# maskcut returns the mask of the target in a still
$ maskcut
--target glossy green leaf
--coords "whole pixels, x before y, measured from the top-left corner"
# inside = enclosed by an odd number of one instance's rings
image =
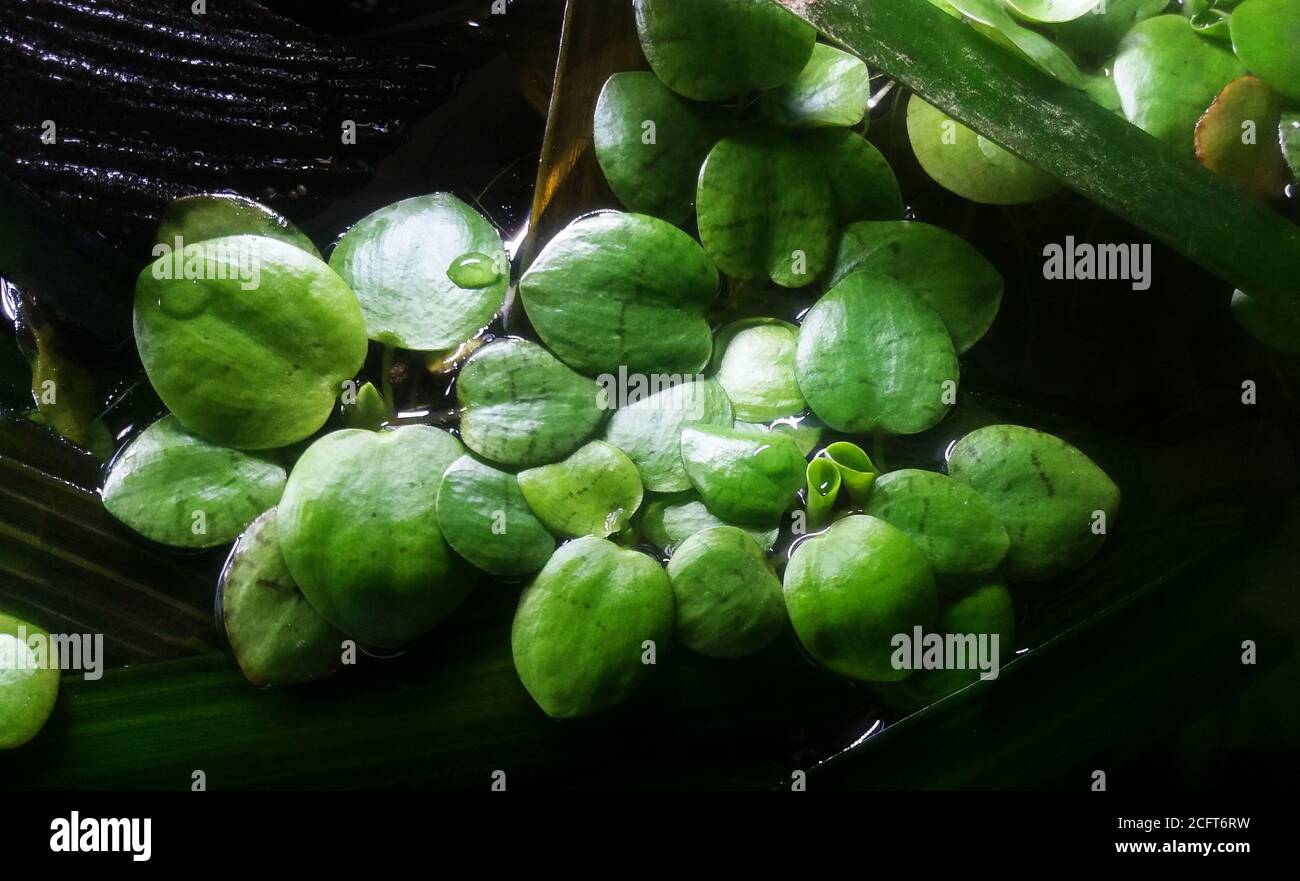
[[[699,426],[686,428],[681,435],[681,454],[690,481],[711,512],[731,523],[751,525],[773,525],[791,505],[795,494],[804,483],[806,461],[793,439],[779,432],[752,433],[720,428]]]
[[[814,154],[816,164],[830,184],[832,199],[840,224],[863,220],[894,220],[903,218],[906,210],[896,177],[884,156],[879,150],[856,131],[843,129],[819,129],[798,134],[799,143]]]
[[[167,407],[191,431],[212,442],[244,449],[265,449],[292,444],[315,433],[330,416],[343,381],[354,376],[364,363],[367,346],[361,314],[350,288],[320,260],[291,245],[261,236],[234,236],[187,246],[183,255],[162,256],[140,274],[135,291],[134,327],[137,347],[151,383]]]
[[[628,210],[654,216],[676,224],[686,222],[694,212],[697,178],[705,158],[724,131],[726,118],[719,110],[684,99],[667,88],[654,74],[643,71],[619,72],[610,77],[601,92],[596,105],[594,128],[594,152],[611,189]]]
[[[371,213],[349,229],[331,252],[330,264],[355,290],[370,339],[404,349],[431,351],[453,348],[479,333],[502,307],[509,282],[509,264],[498,231],[473,208],[446,192],[405,199]],[[464,258],[471,258],[489,273],[459,273]]]
[[[752,654],[766,647],[783,632],[787,620],[780,582],[769,567],[764,550],[742,528],[718,526],[697,533],[683,542],[665,567],[675,595],[676,615],[676,640],[689,649],[708,657],[737,658]]]
[[[580,447],[596,430],[605,415],[598,399],[602,389],[592,380],[582,377],[555,359],[547,350],[531,341],[508,339],[491,343],[475,353],[464,366],[455,384],[461,411],[461,438],[468,447],[488,460],[510,466],[533,466],[557,461]]]
[[[802,411],[807,407],[795,377],[794,357],[798,332],[798,326],[776,319],[757,318],[738,321],[721,328],[715,336],[712,370],[716,380],[725,391],[734,408],[736,418],[743,421],[764,422]]]
[[[894,278],[928,303],[942,318],[952,338],[958,354],[964,353],[984,336],[998,314],[1004,286],[1002,276],[983,256],[964,240],[942,228],[914,221],[856,223],[846,228],[842,236],[831,282],[832,287],[852,272],[864,270]]]
[[[276,510],[271,508],[258,517],[238,540],[223,571],[218,592],[224,628],[237,662],[247,679],[255,685],[289,685],[313,681],[335,673],[342,667],[343,645],[346,637],[313,609],[292,578],[281,551]]]
[[[1246,0],[1233,10],[1230,23],[1231,38],[1234,51],[1247,68],[1275,90],[1292,99],[1300,100],[1300,3],[1295,0]]]
[[[836,469],[839,475],[841,484],[851,502],[858,507],[865,505],[870,495],[879,470],[867,454],[858,446],[851,442],[840,441],[832,443],[819,453],[818,457],[831,463]]]
[[[925,555],[933,572],[939,575],[964,575],[988,572],[997,567],[1008,552],[1009,538],[997,513],[988,502],[968,486],[942,474],[914,469],[903,469],[877,478],[864,512],[877,517],[902,530]]]
[[[1183,153],[1189,153],[1193,146],[1193,134],[1197,121],[1228,82],[1245,74],[1246,70],[1230,51],[1217,42],[1199,37],[1187,19],[1178,15],[1162,15],[1140,22],[1130,30],[1121,43],[1113,65],[1113,76],[1121,98],[1124,114],[1129,121]]]
[[[809,462],[806,469],[806,502],[807,524],[810,529],[818,529],[828,521],[838,498],[842,483],[840,471],[835,463],[826,458],[817,457]]]
[[[604,537],[618,533],[626,527],[642,503],[643,490],[636,466],[619,448],[603,441],[592,441],[561,462],[523,471],[518,474],[518,483],[525,499],[542,523],[554,533],[571,538],[589,535]]]
[[[1053,577],[1081,567],[1099,550],[1113,524],[1122,497],[1116,484],[1080,450],[1053,435],[1014,425],[992,425],[967,434],[953,447],[948,460],[949,476],[973,488],[994,508],[1011,541],[1003,567],[1009,581],[1035,581]]]
[[[642,553],[620,548],[605,539],[584,537],[563,545],[524,592],[514,617],[511,642],[515,666],[524,686],[543,711],[556,719],[588,715],[620,703],[652,674],[657,665],[644,662],[648,651],[656,657],[668,649],[674,625],[674,598],[671,584],[661,564]]]
[[[675,91],[692,99],[708,101],[727,99],[746,91],[769,89],[794,80],[810,58],[817,34],[807,25],[769,0],[633,0],[639,37],[643,51],[656,75]]]
[[[703,314],[718,294],[718,273],[703,250],[690,236],[668,223],[648,216],[615,212],[602,212],[576,220],[553,238],[519,282],[525,312],[543,341],[561,361],[582,373],[617,375],[621,367],[631,374],[695,374],[709,361],[712,334]]]
[[[247,198],[232,194],[220,193],[183,197],[171,203],[162,216],[155,237],[157,243],[175,249],[178,238],[184,245],[195,244],[212,239],[244,234],[264,236],[279,240],[298,248],[319,259],[321,255],[309,238],[290,221],[268,207]]]
[[[691,491],[647,499],[644,505],[640,522],[640,533],[642,537],[664,552],[670,554],[687,539],[698,532],[715,527],[729,525],[711,512],[697,494]],[[776,542],[779,532],[777,528],[765,529],[740,526],[763,550],[770,550]]]
[[[1169,0],[1106,0],[1103,6],[1097,6],[1088,14],[1071,21],[1059,23],[1054,29],[1055,39],[1062,45],[1098,57],[1111,55],[1127,31],[1136,23],[1159,14],[1169,8]]]
[[[913,434],[931,427],[941,420],[954,400],[959,371],[953,342],[940,316],[918,296],[893,279],[866,271],[848,275],[810,309],[803,321],[798,340],[796,366],[799,384],[814,413],[831,428],[850,433],[881,431],[897,434]]]
[[[798,288],[811,284],[833,258],[836,207],[824,169],[818,166],[817,155],[791,134],[754,130],[724,138],[710,152],[700,173],[697,200],[697,218],[702,245],[719,269],[735,278],[751,280],[769,279],[783,287]]]
[[[816,44],[807,64],[794,80],[765,94],[763,99],[765,112],[776,124],[788,128],[852,127],[863,123],[871,96],[869,72],[865,63],[851,54],[825,44]]]
[[[61,675],[57,650],[45,630],[0,612],[0,751],[20,747],[32,740],[40,731],[53,710],[57,698]]]
[[[891,662],[893,636],[911,633],[916,625],[929,630],[937,618],[937,599],[934,580],[923,553],[899,530],[878,518],[854,514],[835,522],[830,528],[803,541],[796,548],[784,573],[784,596],[789,617],[802,644],[817,662],[842,675],[863,681],[896,681],[908,677],[908,671],[896,669]]]
[[[437,512],[439,528],[452,549],[471,564],[491,574],[509,577],[529,574],[538,570],[546,563],[555,547],[555,539],[529,507],[515,475],[494,468],[466,454],[450,466],[445,473],[437,494]]]
[[[680,444],[682,428],[692,425],[710,425],[731,427],[733,420],[733,405],[715,378],[677,384],[629,402],[613,414],[606,429],[605,439],[625,453],[636,464],[645,489],[655,492],[675,492],[689,489],[690,483],[681,459]]]
[[[1231,303],[1233,317],[1242,329],[1267,347],[1292,354],[1300,354],[1300,321],[1279,313],[1240,291],[1235,291]]]
[[[1069,55],[1040,33],[1022,25],[1009,13],[1003,0],[947,0],[957,9],[977,23],[977,28],[993,39],[1018,53],[1047,74],[1072,87],[1082,89],[1086,79]]]
[[[435,505],[444,472],[464,451],[451,434],[426,426],[406,426],[391,431],[371,432],[349,429],[331,433],[313,443],[294,466],[278,510],[277,521],[283,553],[292,576],[316,611],[347,635],[363,643],[385,648],[399,646],[430,630],[459,605],[473,587],[473,579],[458,566],[439,529]]]
[[[922,167],[934,181],[950,191],[972,201],[989,204],[1017,204],[1039,201],[1053,194],[1060,186],[1056,179],[951,118],[944,112],[913,95],[908,101],[907,124],[911,144]]]
[[[189,433],[173,415],[158,420],[128,444],[111,465],[102,492],[105,507],[116,518],[151,540],[178,547],[213,547],[233,540],[266,509],[277,504],[287,480],[284,467],[266,458],[214,445]]]
[[[1283,156],[1276,141],[1269,135],[1280,127],[1282,99],[1256,77],[1249,76],[1236,79],[1227,84],[1197,123],[1195,130],[1195,151],[1198,160],[1209,169],[1261,197],[1275,197],[1281,194],[1285,182],[1289,177]]]
[[[1007,5],[1017,14],[1029,21],[1039,23],[1057,23],[1070,21],[1091,13],[1104,0],[1006,0]]]
[[[781,417],[768,423],[756,423],[737,421],[733,426],[736,430],[750,432],[776,431],[788,434],[794,441],[804,456],[810,455],[820,443],[826,427],[813,415],[806,413],[798,415]]]

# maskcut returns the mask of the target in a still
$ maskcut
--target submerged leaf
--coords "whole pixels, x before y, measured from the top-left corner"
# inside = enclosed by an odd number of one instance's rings
[[[555,547],[555,540],[529,506],[516,476],[480,462],[472,456],[466,454],[450,466],[445,473],[437,495],[438,524],[448,544],[471,564],[491,574],[501,576],[518,576],[535,572],[545,564]]]
[[[529,506],[545,526],[556,534],[570,538],[593,535],[601,538],[621,532],[642,504],[643,490],[635,464],[617,447],[602,441],[592,441],[561,462],[523,471],[518,476],[518,484]]]

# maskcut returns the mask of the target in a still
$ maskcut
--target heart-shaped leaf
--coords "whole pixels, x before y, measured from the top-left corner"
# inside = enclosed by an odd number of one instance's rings
[[[348,429],[328,434],[312,444],[294,466],[278,509],[277,522],[283,554],[293,577],[315,610],[350,637],[377,647],[396,647],[426,632],[454,610],[469,593],[474,581],[456,563],[438,527],[435,503],[444,472],[464,451],[451,434],[426,426],[405,426],[391,431],[375,432]]]
[[[830,519],[830,515],[837,501],[842,484],[842,477],[835,463],[826,458],[818,457],[809,462],[806,471],[806,510],[809,529],[818,529]]]
[[[869,74],[866,63],[849,53],[824,44],[817,44],[807,64],[794,80],[767,93],[764,97],[764,110],[774,123],[787,128],[853,127],[863,122],[871,95]]]
[[[1029,21],[1037,23],[1058,23],[1074,20],[1092,12],[1104,0],[1004,0],[1016,14]]]
[[[493,468],[466,454],[451,465],[444,475],[437,497],[438,524],[444,537],[453,550],[473,565],[493,575],[509,577],[530,574],[545,565],[555,547],[555,539],[529,507],[515,475]]]
[[[718,526],[696,533],[681,544],[666,567],[674,592],[676,604],[676,639],[690,650],[709,657],[736,658],[747,656],[763,649],[781,634],[787,621],[780,582],[768,565],[764,551],[744,530],[728,526]]]
[[[886,276],[859,271],[846,277],[809,310],[800,329],[796,358],[798,383],[815,414],[830,427],[848,433],[882,431],[897,434],[914,434],[938,424],[954,401],[959,368],[952,340],[939,314],[902,284]]]
[[[735,278],[748,280],[769,279],[783,287],[798,288],[812,283],[833,257],[836,209],[824,170],[819,166],[816,155],[792,135],[755,129],[723,139],[710,152],[700,173],[697,197],[697,219],[701,240],[707,253],[722,271]]]
[[[837,470],[841,484],[853,504],[860,507],[865,505],[870,495],[878,473],[878,469],[867,454],[854,443],[841,441],[832,443],[819,453],[818,457],[830,462]]]
[[[942,575],[965,575],[991,571],[1003,560],[1009,547],[1009,538],[997,514],[988,502],[968,486],[942,474],[914,469],[906,469],[885,474],[876,480],[864,512],[888,522],[903,531],[925,555],[934,573]]]
[[[51,647],[50,635],[39,627],[0,612],[0,750],[17,748],[27,743],[39,733],[55,706],[61,675],[57,657],[52,664],[48,654],[43,660],[32,647],[35,642]]]
[[[1300,355],[1300,321],[1271,309],[1243,292],[1235,290],[1231,303],[1232,314],[1240,327],[1265,346],[1284,352]]]
[[[1101,546],[1120,505],[1120,490],[1109,477],[1082,452],[1059,438],[1035,430],[1013,425],[993,425],[971,432],[953,447],[948,460],[949,476],[973,488],[993,507],[1011,541],[1004,565],[1005,575],[1012,582],[1042,580],[1074,570],[1088,561]]]
[[[725,117],[715,108],[693,103],[672,92],[651,72],[635,71],[616,73],[608,79],[598,99],[595,112],[594,139],[595,154],[611,189],[627,209],[679,224],[688,220],[694,212],[697,179],[704,159],[725,130]]]
[[[363,321],[352,291],[329,267],[303,250],[266,237],[245,235],[219,238],[186,247],[182,254],[164,255],[141,273],[136,286],[134,320],[136,343],[148,377],[163,402],[189,430],[212,442],[244,449],[267,449],[296,443],[319,430],[331,413],[342,382],[356,375],[368,352]]]
[[[1233,48],[1237,56],[1248,69],[1276,91],[1294,100],[1300,100],[1300,3],[1295,0],[1246,0],[1232,11],[1230,29]]]
[[[764,422],[803,411],[806,405],[795,378],[794,358],[798,332],[798,326],[776,319],[759,318],[737,321],[719,330],[715,337],[712,371],[734,407],[735,417],[742,421]]]
[[[681,431],[690,425],[713,425],[731,428],[733,421],[733,405],[717,380],[708,379],[677,384],[630,403],[614,413],[606,429],[605,439],[623,451],[637,465],[644,488],[654,492],[674,492],[688,489],[690,485],[681,457]]]
[[[604,537],[623,531],[641,505],[643,492],[636,465],[617,447],[602,441],[592,441],[561,462],[523,471],[518,474],[518,484],[528,504],[542,522],[554,533],[570,538],[588,535]]]
[[[514,467],[541,465],[561,459],[580,447],[595,431],[604,417],[598,397],[602,389],[593,381],[575,373],[536,343],[515,339],[492,342],[475,353],[464,366],[456,382],[457,396],[461,409],[461,438],[470,449],[491,461]]]
[[[727,99],[746,91],[769,89],[792,81],[805,66],[814,48],[816,33],[812,28],[770,0],[634,0],[637,28],[642,48],[655,74],[673,90],[689,98],[706,101]]]
[[[645,503],[640,521],[641,536],[666,553],[671,554],[690,536],[709,528],[729,525],[712,513],[694,491],[652,498]],[[765,551],[772,548],[778,537],[779,529],[758,529],[740,526]]]
[[[842,129],[821,129],[800,133],[797,140],[814,154],[817,165],[829,183],[839,223],[849,223],[862,220],[897,220],[903,217],[906,210],[896,177],[885,158],[876,147],[855,131]]]
[[[728,522],[749,525],[772,525],[789,508],[804,482],[806,461],[795,442],[785,434],[778,432],[752,433],[713,427],[698,426],[685,428],[681,437],[681,453],[690,481],[711,512]]]
[[[832,287],[852,272],[866,270],[896,279],[925,301],[939,314],[953,339],[958,354],[964,353],[985,335],[1000,309],[1004,283],[1001,275],[981,254],[961,238],[941,228],[914,221],[856,223],[846,228],[842,236],[831,282]]]
[[[603,211],[577,220],[552,239],[519,283],[524,308],[537,333],[558,358],[581,373],[618,375],[620,367],[633,374],[695,374],[708,362],[712,339],[704,313],[718,293],[718,274],[705,253],[692,238],[670,224],[649,216]]]
[[[1189,154],[1193,147],[1193,134],[1197,121],[1225,85],[1248,72],[1230,51],[1217,42],[1199,37],[1187,19],[1179,15],[1161,15],[1138,23],[1130,30],[1121,43],[1113,65],[1113,77],[1120,96],[1125,117],[1132,123],[1180,151]]]
[[[225,567],[218,590],[224,628],[237,661],[246,678],[255,685],[289,685],[321,679],[341,669],[344,635],[315,611],[295,583],[284,560],[279,541],[276,509],[270,509],[257,518],[238,540]]]
[[[277,239],[300,249],[319,259],[321,255],[309,238],[290,221],[266,206],[241,196],[222,193],[183,197],[172,202],[162,216],[155,238],[156,243],[176,249],[178,240],[184,245],[195,244],[212,239],[241,234],[257,235]]]
[[[937,598],[934,580],[924,555],[901,531],[882,520],[870,516],[854,515],[838,520],[824,532],[809,537],[797,546],[784,573],[784,596],[788,614],[801,643],[815,660],[837,673],[858,680],[883,682],[905,679],[910,671],[896,668],[891,661],[895,634],[912,634],[914,626],[929,630],[937,618]]]
[[[1280,128],[1282,99],[1255,76],[1237,78],[1227,84],[1197,123],[1195,130],[1195,152],[1198,160],[1209,169],[1259,196],[1272,197],[1280,194],[1289,177],[1282,153],[1268,134]],[[1255,138],[1245,137],[1246,131],[1256,131]]]
[[[277,503],[286,485],[285,468],[263,457],[213,445],[189,433],[173,415],[158,420],[127,445],[111,466],[101,493],[105,507],[116,518],[151,540],[179,547],[212,547],[232,541],[265,510]]]
[[[330,264],[352,287],[361,306],[369,338],[390,346],[423,351],[451,349],[479,333],[502,307],[509,281],[509,263],[497,230],[475,210],[447,192],[404,199],[368,215],[348,230],[331,253]]]
[[[646,652],[663,652],[668,646],[674,626],[674,598],[671,584],[660,563],[634,550],[623,549],[604,539],[584,536],[559,548],[522,596],[513,621],[511,642],[515,666],[523,685],[545,713],[558,719],[586,715],[611,707],[628,697],[656,668],[643,660]]]
[[[908,101],[907,124],[910,141],[917,158],[925,172],[940,186],[971,201],[989,204],[1019,204],[1042,200],[1060,189],[1056,179],[995,144],[914,95]]]

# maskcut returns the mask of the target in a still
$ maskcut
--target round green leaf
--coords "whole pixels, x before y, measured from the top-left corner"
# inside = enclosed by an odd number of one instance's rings
[[[38,734],[53,710],[57,697],[61,673],[57,651],[45,630],[0,612],[0,750],[13,749],[24,745]],[[42,654],[33,649],[37,644],[48,647]]]
[[[575,220],[548,244],[519,283],[524,309],[541,339],[559,359],[581,373],[618,375],[621,366],[630,374],[695,374],[708,362],[712,338],[704,314],[718,293],[718,274],[703,250],[691,237],[670,224],[648,216],[609,211]]]
[[[646,397],[631,402],[614,413],[606,429],[605,439],[623,451],[636,464],[645,489],[656,492],[674,492],[688,489],[690,485],[681,457],[681,431],[690,425],[713,425],[730,428],[733,422],[733,405],[717,380],[709,379],[673,385]]]
[[[879,150],[856,131],[841,129],[821,129],[799,133],[798,141],[814,155],[817,166],[830,184],[831,195],[839,222],[846,223],[863,220],[894,220],[903,218],[906,210],[896,177],[884,156]]]
[[[719,269],[735,278],[751,280],[768,279],[785,288],[800,288],[813,282],[833,257],[836,210],[824,169],[819,166],[817,156],[792,135],[758,130],[734,135],[719,142],[709,154],[700,173],[697,200],[697,219],[702,245]]]
[[[923,553],[898,529],[875,517],[854,515],[838,520],[824,532],[809,537],[797,546],[784,573],[784,596],[788,614],[801,643],[815,660],[841,675],[864,681],[896,681],[906,678],[910,671],[897,669],[891,663],[892,641],[897,633],[911,636],[914,627],[930,628],[937,618],[937,598],[934,580]]]
[[[594,131],[595,154],[611,189],[627,209],[675,223],[684,223],[694,212],[697,179],[704,159],[722,134],[725,118],[714,108],[687,101],[666,88],[654,74],[643,71],[615,73],[606,82],[596,104]]]
[[[770,0],[634,0],[637,28],[642,48],[655,74],[671,89],[689,98],[705,101],[725,100],[746,91],[769,89],[794,80],[805,66],[814,48],[816,33],[810,26]]]
[[[1230,29],[1233,48],[1237,56],[1248,69],[1276,91],[1292,99],[1300,100],[1300,2],[1296,0],[1246,0],[1232,11]]]
[[[666,567],[676,600],[676,639],[689,649],[705,656],[721,658],[738,658],[760,651],[780,635],[787,619],[782,594],[782,585],[768,565],[764,551],[744,530],[728,526],[718,526],[696,533],[681,544]]]
[[[1057,180],[951,118],[913,94],[908,102],[907,123],[909,137],[918,161],[929,176],[942,187],[971,201],[989,204],[1017,204],[1039,201],[1055,193],[1060,186]]]
[[[502,307],[509,281],[508,263],[499,233],[477,211],[448,193],[437,193],[402,200],[368,215],[347,231],[331,253],[330,265],[352,286],[364,315],[367,334],[371,340],[406,349],[429,351],[453,348],[478,334]],[[470,272],[461,259],[472,256],[476,267],[491,270],[485,280],[478,271]]]
[[[965,435],[952,449],[947,465],[950,476],[974,489],[992,506],[1011,540],[1003,568],[1010,582],[1042,580],[1071,571],[1086,563],[1100,548],[1119,508],[1121,491],[1107,475],[1078,449],[1052,435],[1015,425],[993,425]]]
[[[691,482],[711,512],[728,522],[751,525],[771,525],[793,504],[794,496],[804,483],[806,461],[794,440],[780,432],[751,433],[713,427],[697,426],[685,428],[681,437],[681,455]]]
[[[1284,184],[1289,178],[1283,155],[1277,144],[1269,135],[1280,127],[1282,99],[1255,76],[1237,78],[1227,84],[1196,124],[1194,141],[1197,159],[1210,170],[1259,196],[1274,197],[1282,192]],[[1245,137],[1245,132],[1253,127],[1256,135],[1253,139]]]
[[[798,326],[776,319],[759,318],[737,321],[719,330],[715,337],[712,371],[734,407],[735,418],[746,421],[764,422],[802,411],[807,407],[795,377],[794,361]]]
[[[604,417],[598,397],[602,390],[596,383],[572,371],[537,344],[514,338],[494,342],[478,350],[464,366],[455,384],[461,411],[461,438],[470,449],[491,461],[510,466],[534,466],[559,460],[577,449],[593,434]]]
[[[1265,346],[1287,353],[1300,354],[1300,321],[1271,309],[1241,291],[1235,291],[1231,303],[1233,317],[1241,328]]]
[[[321,679],[341,669],[344,634],[330,624],[313,609],[295,583],[284,560],[279,540],[276,509],[266,510],[237,541],[223,571],[219,592],[224,628],[238,664],[248,680],[255,685],[289,685]]]
[[[958,354],[964,353],[984,336],[998,314],[1004,286],[1002,276],[983,256],[964,240],[941,228],[914,221],[856,223],[846,228],[842,236],[831,282],[832,286],[853,272],[864,270],[894,278],[926,302],[940,315],[952,338]]]
[[[473,579],[457,567],[437,524],[435,502],[444,471],[464,453],[460,443],[448,433],[427,426],[405,426],[392,431],[372,432],[351,429],[334,432],[314,442],[294,466],[280,504],[277,519],[283,553],[292,576],[317,612],[353,639],[379,647],[396,647],[428,631],[459,605],[473,587]]]
[[[1128,33],[1120,44],[1113,66],[1113,77],[1120,96],[1124,115],[1130,122],[1182,152],[1190,153],[1193,147],[1193,134],[1197,121],[1227,82],[1246,74],[1246,70],[1233,54],[1219,43],[1198,36],[1187,19],[1179,15],[1161,15],[1138,23]]]
[[[954,344],[939,314],[905,286],[886,276],[857,271],[841,281],[809,310],[800,329],[795,364],[800,387],[815,414],[831,428],[850,433],[881,431],[897,434],[914,434],[936,425],[947,412],[955,392],[959,371]]]
[[[689,537],[706,529],[729,525],[712,513],[693,491],[650,499],[644,505],[640,523],[641,536],[666,553],[670,554]],[[741,526],[743,530],[765,551],[772,548],[778,537],[779,529],[758,529]]]
[[[276,505],[287,482],[284,467],[263,457],[211,444],[189,433],[174,416],[168,415],[149,426],[124,449],[111,466],[102,491],[104,506],[115,517],[152,541],[180,547],[213,547],[233,540],[266,509]]]
[[[1169,0],[1106,0],[1105,5],[1096,7],[1088,14],[1071,21],[1059,23],[1054,29],[1055,38],[1061,45],[1098,57],[1111,55],[1122,38],[1136,23],[1164,12],[1169,6]]]
[[[1074,20],[1092,12],[1104,0],[1005,0],[1013,11],[1026,20],[1038,23],[1058,23]]]
[[[135,294],[134,329],[141,360],[157,395],[189,430],[215,443],[246,449],[264,449],[294,444],[319,430],[331,413],[342,382],[354,376],[364,363],[367,346],[361,314],[352,291],[327,265],[299,248],[262,236],[233,236],[187,246],[183,255],[162,256],[139,275]]]
[[[660,563],[637,551],[620,548],[605,539],[585,536],[560,547],[522,595],[512,626],[512,648],[515,666],[523,685],[545,713],[558,719],[586,715],[611,707],[628,697],[654,670],[656,665],[643,662],[647,651],[662,653],[669,645],[674,625],[674,598],[671,584]]]
[[[951,634],[974,638],[977,653],[980,639],[985,640],[986,652],[991,656],[995,637],[997,650],[997,670],[989,669],[988,674],[1000,673],[1003,665],[1014,657],[1015,612],[1010,592],[1005,583],[995,576],[986,576],[954,599],[941,603],[935,632],[946,637]],[[978,680],[983,671],[978,667],[978,655],[973,662],[968,659],[965,668],[921,669],[902,682],[878,684],[871,689],[889,705],[910,712],[928,705]]]
[[[510,577],[528,574],[539,570],[549,558],[555,547],[555,540],[528,505],[516,476],[480,462],[472,456],[466,454],[452,464],[445,473],[437,495],[438,524],[444,537],[453,550],[473,565],[493,575]]]
[[[643,491],[636,465],[617,447],[602,441],[592,441],[561,462],[523,471],[518,474],[518,484],[528,505],[552,532],[565,537],[591,535],[602,537],[618,533],[628,524],[642,503]]]
[[[865,62],[853,55],[825,44],[816,44],[807,64],[794,80],[767,93],[764,97],[765,111],[776,124],[788,128],[852,127],[864,121],[871,94],[869,72]]]
[[[864,512],[888,522],[903,531],[925,555],[934,573],[944,575],[964,575],[992,571],[1002,560],[1008,551],[1009,539],[998,515],[987,501],[968,486],[941,474],[915,469],[906,469],[885,474],[876,480]]]
[[[241,196],[221,193],[183,197],[171,203],[161,218],[154,241],[174,249],[178,240],[184,245],[195,244],[212,239],[244,234],[263,236],[276,239],[298,248],[319,259],[321,255],[309,238],[291,222],[267,206]]]

